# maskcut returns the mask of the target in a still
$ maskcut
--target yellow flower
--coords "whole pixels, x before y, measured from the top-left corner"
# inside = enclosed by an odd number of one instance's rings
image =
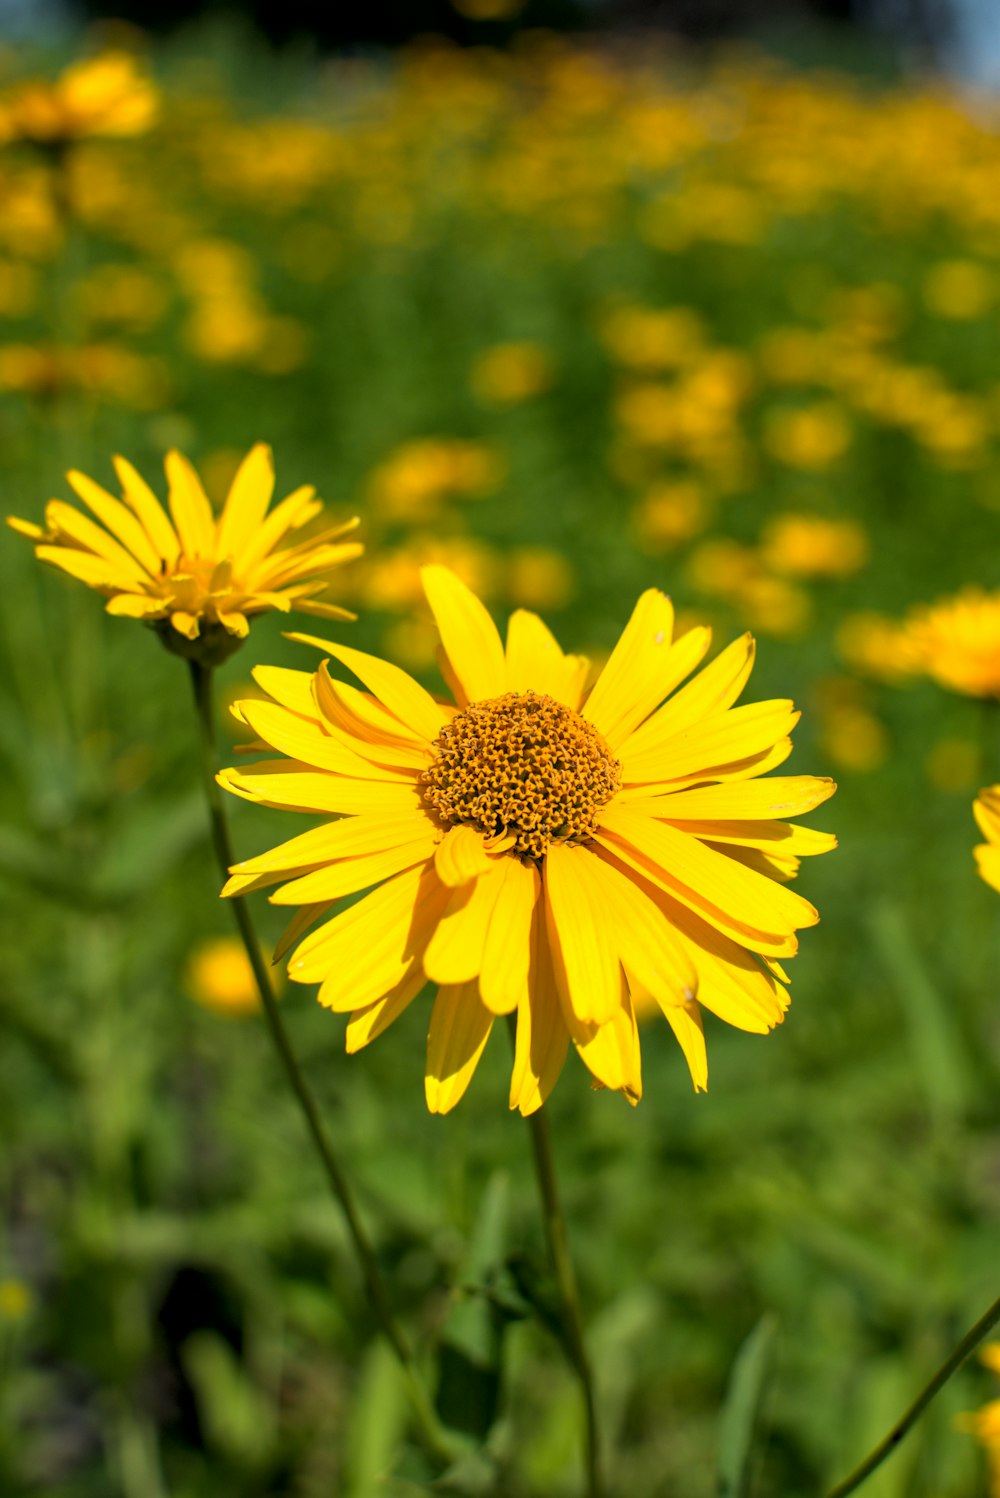
[[[960,1415],[956,1422],[958,1426],[974,1435],[984,1449],[990,1474],[990,1498],[1000,1498],[1000,1398],[990,1402],[978,1410]],[[994,1372],[1000,1375],[1000,1344],[989,1344],[979,1353],[980,1361]]]
[[[832,402],[818,402],[808,407],[770,411],[765,424],[764,435],[765,444],[774,457],[787,465],[807,470],[824,470],[843,454],[851,441],[851,429],[841,408]]]
[[[982,878],[995,889],[1000,890],[1000,784],[983,789],[974,803],[973,810],[976,821],[987,842],[976,847],[974,853],[978,869]]]
[[[46,508],[44,527],[8,516],[8,524],[33,542],[36,555],[105,595],[109,614],[142,620],[155,626],[165,644],[177,653],[213,665],[233,651],[248,633],[250,616],[271,610],[297,610],[327,618],[354,618],[346,610],[316,597],[328,587],[331,572],[364,550],[359,544],[340,539],[358,524],[357,519],[319,532],[295,544],[281,544],[323,511],[311,485],[299,488],[268,513],[275,483],[271,448],[257,443],[241,464],[217,519],[195,469],[179,452],[169,452],[164,465],[169,489],[169,515],[137,472],[124,458],[114,459],[123,497],[119,500],[77,470],[67,474],[68,482],[99,523],[64,501],[51,500]]]
[[[972,320],[982,317],[989,309],[995,295],[994,277],[986,267],[973,261],[961,260],[947,260],[933,265],[927,275],[923,288],[926,304],[932,312],[942,317],[957,320]]]
[[[190,954],[185,973],[185,985],[195,1001],[206,1008],[228,1016],[243,1017],[257,1012],[260,1007],[260,996],[250,963],[242,943],[237,937],[228,936],[204,940]]]
[[[78,61],[69,66],[54,83],[30,82],[21,86],[6,103],[8,126],[20,138],[47,145],[61,145],[88,136],[136,136],[148,130],[156,118],[159,102],[158,91],[132,55],[124,52],[110,51],[93,58]]]
[[[954,597],[941,600],[937,604],[912,611],[903,624],[903,638],[913,654],[917,669],[947,689],[977,697],[1000,697],[1000,592],[988,593],[980,588],[968,588]]]
[[[316,674],[259,668],[254,676],[273,701],[241,701],[235,712],[274,756],[261,764],[220,774],[225,788],[260,805],[324,816],[323,824],[233,868],[227,897],[277,885],[272,902],[297,908],[278,953],[296,946],[288,971],[297,983],[319,983],[319,1002],[349,1016],[346,1048],[353,1053],[382,1032],[430,983],[436,986],[427,1044],[426,1099],[431,1112],[447,1112],[462,1098],[497,1016],[516,1015],[517,1041],[509,1104],[526,1115],[541,1106],[557,1080],[571,1041],[598,1084],[639,1099],[642,1079],[634,1008],[653,998],[675,1031],[698,1089],[708,1085],[701,1005],[737,1027],[763,1034],[781,1021],[787,1005],[781,962],[797,951],[796,929],[816,923],[816,909],[784,886],[803,856],[830,850],[835,838],[784,821],[825,801],[833,782],[811,777],[756,779],[786,759],[797,714],[786,699],[733,707],[753,668],[754,640],[744,634],[682,687],[707,654],[711,632],[701,627],[674,639],[671,602],[657,590],[646,591],[592,689],[586,659],[565,655],[539,617],[519,609],[510,620],[505,647],[485,606],[451,572],[432,565],[422,579],[442,640],[442,669],[455,703],[437,701],[400,668],[360,652],[298,635],[327,654]],[[331,659],[358,677],[365,692],[331,675]],[[363,898],[332,915],[334,903],[364,891]]]
[[[868,559],[869,547],[866,533],[860,525],[850,519],[838,520],[804,514],[788,513],[776,517],[767,525],[762,541],[762,558],[773,571],[800,577],[846,577],[860,569]]]
[[[34,1299],[30,1287],[20,1278],[8,1277],[0,1280],[0,1321],[14,1323],[25,1319],[31,1311]]]
[[[844,617],[836,632],[836,641],[839,653],[855,669],[878,680],[898,684],[912,677],[920,668],[913,642],[907,638],[904,627],[898,622],[873,611],[861,611]]]
[[[530,341],[522,341],[499,344],[483,352],[474,362],[471,378],[473,390],[484,403],[501,406],[516,405],[546,391],[552,384],[554,371],[551,357],[543,347]]]

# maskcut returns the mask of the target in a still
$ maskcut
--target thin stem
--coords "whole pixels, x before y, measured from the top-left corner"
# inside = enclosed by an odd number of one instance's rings
[[[827,1494],[825,1498],[845,1498],[856,1491],[869,1476],[893,1453],[936,1395],[1000,1321],[1000,1298],[998,1298],[969,1330],[949,1355],[895,1426],[854,1471]]]
[[[581,1305],[558,1192],[554,1160],[545,1109],[541,1108],[528,1117],[538,1184],[542,1202],[546,1237],[560,1299],[566,1346],[579,1380],[585,1408],[587,1489],[589,1498],[600,1498],[602,1487],[600,1476],[600,1454],[593,1378],[585,1341]]]
[[[454,1460],[456,1452],[436,1416],[408,1342],[393,1313],[371,1243],[361,1219],[350,1186],[325,1129],[317,1105],[297,1061],[276,1000],[271,981],[245,898],[235,897],[230,902],[258,989],[271,1036],[293,1093],[299,1105],[331,1189],[343,1213],[372,1306],[385,1337],[395,1351],[407,1382],[411,1402],[429,1455],[442,1467]],[[216,750],[211,669],[192,661],[190,667],[199,724],[203,777],[208,802],[214,850],[225,878],[234,861],[222,794],[216,780]]]

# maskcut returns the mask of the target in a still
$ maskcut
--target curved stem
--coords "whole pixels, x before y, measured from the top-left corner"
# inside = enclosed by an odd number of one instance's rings
[[[427,1452],[442,1467],[454,1460],[456,1452],[437,1418],[407,1340],[394,1315],[368,1235],[360,1217],[349,1182],[330,1142],[316,1103],[292,1049],[245,898],[236,897],[229,901],[252,969],[274,1045],[313,1142],[333,1194],[344,1215],[372,1308],[385,1336],[398,1357]],[[199,725],[203,780],[208,801],[213,844],[222,873],[227,878],[234,859],[222,795],[216,779],[216,748],[211,669],[189,660]]]
[[[1000,1298],[998,1298],[963,1337],[894,1427],[855,1470],[827,1494],[825,1498],[844,1498],[858,1489],[897,1448],[935,1396],[1000,1321]]]
[[[585,1341],[581,1307],[557,1185],[551,1142],[545,1111],[543,1107],[527,1117],[531,1135],[536,1172],[542,1202],[546,1237],[560,1298],[566,1346],[579,1380],[585,1408],[586,1432],[586,1461],[588,1498],[600,1498],[602,1491],[600,1472],[600,1452],[593,1378]]]

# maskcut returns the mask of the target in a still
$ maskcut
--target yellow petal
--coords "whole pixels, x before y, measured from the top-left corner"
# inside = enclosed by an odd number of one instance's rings
[[[614,925],[620,958],[629,980],[630,989],[637,983],[660,1003],[681,1003],[694,998],[697,991],[697,974],[688,954],[661,910],[636,881],[632,879],[617,865],[597,856],[598,880],[606,910],[606,916]]]
[[[545,931],[543,909],[538,903],[532,929],[530,995],[522,998],[518,1006],[514,1063],[509,1096],[510,1107],[527,1117],[544,1104],[561,1072],[569,1044],[569,1034],[556,987]]]
[[[613,750],[621,744],[632,730],[654,709],[670,689],[665,672],[672,641],[673,607],[669,598],[658,590],[650,588],[640,596],[630,619],[582,709],[583,715],[598,728]]]
[[[708,1075],[707,1054],[701,1014],[697,1003],[691,1002],[685,1005],[664,1005],[663,1011],[681,1047],[688,1065],[695,1091],[702,1092],[707,1091]]]
[[[267,515],[254,537],[244,549],[241,561],[242,567],[247,574],[264,562],[289,530],[299,528],[322,513],[322,503],[315,498],[315,488],[311,486],[302,486],[284,499]]]
[[[224,789],[260,805],[317,814],[339,813],[346,815],[373,812],[413,811],[422,809],[422,800],[413,782],[361,779],[311,770],[286,759],[256,763],[251,770],[244,771],[233,768],[221,771],[217,778]]]
[[[1000,891],[1000,846],[989,844],[976,846],[973,851],[979,874],[987,884]]]
[[[12,516],[6,516],[6,524],[17,533],[34,542],[42,540],[47,534],[45,529],[34,523]]]
[[[642,1095],[640,1044],[634,1013],[622,975],[619,1005],[609,1021],[598,1027],[586,1038],[572,1036],[579,1055],[598,1082],[608,1089],[622,1092],[633,1106]]]
[[[94,588],[111,591],[120,589],[127,591],[137,585],[133,576],[121,576],[107,560],[70,547],[54,545],[40,545],[35,549],[37,558],[54,566]]]
[[[169,505],[185,557],[211,558],[215,550],[215,524],[210,503],[205,493],[198,475],[188,460],[177,451],[171,451],[165,459],[165,469],[169,487]]]
[[[317,703],[328,724],[341,734],[346,735],[354,752],[371,761],[419,771],[427,768],[431,752],[426,740],[411,732],[376,700],[346,683],[335,681],[330,677],[326,662],[322,662],[313,682]]]
[[[149,581],[149,576],[143,567],[129,551],[106,530],[71,505],[59,500],[51,500],[46,508],[46,519],[51,529],[57,533],[60,543],[68,539],[86,551],[105,561],[114,568],[116,575],[133,580],[136,590]]]
[[[704,842],[727,847],[760,850],[766,854],[784,860],[797,860],[802,857],[815,856],[837,848],[837,836],[792,823],[757,821],[716,822],[712,821],[682,821],[671,819],[670,825]]]
[[[105,607],[106,612],[113,616],[142,619],[166,615],[167,606],[162,598],[152,598],[147,595],[120,593],[109,599]]]
[[[368,760],[354,753],[343,737],[323,730],[318,723],[314,725],[277,704],[251,699],[241,699],[240,707],[244,720],[254,733],[275,749],[301,762],[332,773],[356,778],[415,785],[414,773],[408,770],[374,765]]]
[[[285,668],[265,666],[255,666],[250,673],[261,689],[282,706],[304,717],[318,721],[320,716],[314,693],[312,673]]]
[[[472,882],[451,890],[447,908],[430,941],[424,956],[424,971],[432,981],[448,984],[459,984],[477,977],[481,969],[488,925],[504,878],[502,863],[496,862],[489,872]]]
[[[298,633],[288,633],[287,639],[316,646],[344,665],[366,685],[384,707],[412,732],[428,742],[433,742],[447,721],[447,716],[427,691],[402,669],[371,655]]]
[[[791,776],[699,787],[664,795],[643,804],[641,808],[650,814],[671,820],[711,820],[766,819],[790,817],[805,814],[832,796],[837,786],[831,779],[808,776]],[[639,802],[630,801],[630,808],[639,809]]]
[[[417,864],[427,864],[433,857],[436,835],[435,830],[428,824],[413,841],[367,854],[342,860],[301,875],[285,885],[270,896],[271,903],[281,906],[333,901],[369,888]]]
[[[289,976],[298,983],[320,983],[319,1002],[338,1012],[348,1012],[378,1001],[419,966],[424,946],[442,911],[447,894],[429,866],[412,868],[385,883],[317,928],[299,945],[288,965]]]
[[[349,1055],[355,1053],[380,1035],[409,1005],[425,985],[426,981],[421,969],[417,967],[382,999],[351,1014],[346,1033],[346,1050]]]
[[[501,859],[503,878],[488,926],[479,977],[481,1000],[492,1013],[500,1015],[518,1010],[528,997],[532,927],[542,882],[535,865],[511,856]]]
[[[679,690],[645,723],[634,733],[625,748],[630,757],[650,756],[662,750],[676,734],[701,720],[716,717],[731,707],[740,694],[752,670],[755,652],[754,638],[748,633],[732,643],[690,682]]]
[[[566,656],[545,624],[535,613],[519,609],[509,617],[505,655],[506,665],[507,691],[523,692],[529,690],[548,695],[574,710],[579,708],[588,663],[580,657]]]
[[[442,566],[428,566],[421,569],[421,580],[441,636],[442,643],[465,700],[461,705],[503,695],[507,689],[506,668],[502,643],[492,618],[483,604],[450,570]]]
[[[431,823],[421,811],[402,814],[379,815],[371,814],[337,820],[309,830],[266,852],[233,865],[230,872],[255,875],[313,866],[341,859],[368,855],[413,841]]]
[[[974,816],[981,831],[990,843],[1000,843],[1000,785],[982,789],[973,806]]]
[[[151,488],[126,459],[116,456],[113,460],[125,503],[131,508],[143,526],[157,555],[170,567],[175,563],[180,553],[180,544],[175,530],[162,506]]]
[[[599,875],[590,869],[596,855],[587,849],[553,842],[544,860],[545,903],[548,937],[558,987],[564,1006],[584,1024],[605,1024],[621,1004],[621,971],[614,928],[602,903]]]
[[[470,826],[457,825],[450,828],[438,845],[435,854],[435,864],[438,875],[442,882],[451,888],[457,888],[489,872],[495,861],[487,854],[482,833]]]
[[[706,781],[718,778],[714,770],[761,753],[789,735],[800,717],[788,700],[775,700],[738,707],[685,728],[662,747],[646,752],[633,752],[631,746],[618,751],[625,785],[654,782],[661,783],[693,776]]]
[[[273,494],[275,479],[272,451],[268,445],[258,442],[242,461],[233,480],[219,521],[216,554],[240,562],[249,544],[254,541],[263,522]]]
[[[153,576],[157,576],[161,560],[144,528],[126,506],[114,498],[95,482],[76,470],[71,470],[67,475],[67,480],[82,501],[91,509],[103,526],[120,541],[140,566]]]
[[[480,1002],[474,981],[441,987],[434,1004],[427,1041],[425,1092],[427,1107],[431,1113],[446,1114],[460,1101],[470,1082],[492,1028],[493,1017]]]

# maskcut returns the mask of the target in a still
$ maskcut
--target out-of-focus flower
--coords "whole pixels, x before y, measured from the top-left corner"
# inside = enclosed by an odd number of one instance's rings
[[[677,368],[689,362],[702,347],[704,340],[703,322],[696,312],[686,307],[661,308],[657,309],[632,305],[617,308],[606,316],[601,326],[601,339],[614,362],[629,369],[650,373]]]
[[[947,792],[965,791],[975,784],[980,775],[981,753],[976,743],[964,738],[947,737],[939,740],[931,746],[925,757],[924,764],[928,780],[935,789]]]
[[[471,381],[474,392],[486,404],[506,406],[519,404],[546,391],[553,383],[554,367],[550,354],[539,344],[527,341],[502,343],[483,352],[476,360],[472,368]]]
[[[866,676],[893,684],[898,684],[912,678],[920,669],[917,651],[902,625],[898,621],[872,611],[863,611],[844,616],[835,634],[839,654],[851,666]]]
[[[1000,890],[1000,785],[995,785],[982,790],[974,803],[973,810],[976,822],[987,841],[973,849],[979,873],[984,880],[995,889]],[[1000,1373],[1000,1354],[995,1367]]]
[[[742,621],[750,628],[762,634],[782,639],[795,638],[804,634],[811,620],[811,604],[808,594],[786,578],[776,577],[762,571],[748,578],[738,591],[736,597]]]
[[[302,486],[268,513],[274,488],[274,469],[270,448],[258,443],[246,457],[234,479],[220,516],[216,519],[196,471],[180,453],[171,452],[164,463],[169,487],[169,515],[137,471],[121,457],[114,460],[123,496],[118,500],[87,476],[71,470],[67,481],[97,520],[61,500],[51,500],[46,508],[44,527],[9,516],[7,524],[33,542],[36,556],[77,578],[106,596],[108,613],[154,624],[167,647],[209,666],[228,656],[249,632],[249,618],[263,612],[296,610],[331,619],[354,618],[347,610],[317,597],[328,589],[334,572],[364,549],[357,543],[341,539],[358,525],[356,518],[289,545],[288,538],[323,513],[312,486]]]
[[[0,388],[46,400],[54,398],[67,391],[84,391],[110,400],[129,408],[146,411],[160,409],[169,392],[169,377],[164,363],[156,358],[140,354],[119,344],[103,342],[76,347],[63,347],[34,344],[0,344]]]
[[[827,468],[845,452],[851,441],[851,426],[842,408],[833,402],[826,401],[795,409],[773,410],[766,417],[763,434],[765,447],[778,460],[792,467],[818,471]]]
[[[990,1481],[990,1498],[1000,1498],[1000,1398],[988,1403],[976,1411],[963,1414],[957,1420],[958,1427],[972,1433],[983,1448],[986,1456]],[[1000,1376],[1000,1344],[989,1344],[980,1351],[980,1362]]]
[[[974,261],[962,260],[940,261],[931,268],[925,279],[923,289],[924,300],[929,309],[938,316],[958,320],[974,320],[984,316],[994,301],[996,293],[995,277],[986,267]]]
[[[945,688],[967,695],[987,698],[1000,697],[1000,593],[971,587],[952,597],[943,599],[932,605],[913,608],[903,623],[903,637],[919,672],[925,674]]]
[[[498,1015],[516,1014],[517,1039],[509,1105],[528,1115],[545,1103],[572,1042],[597,1083],[637,1101],[642,1087],[635,1007],[652,995],[679,1039],[697,1089],[708,1083],[700,1004],[738,1027],[765,1032],[781,1021],[786,1003],[782,962],[797,950],[796,929],[815,924],[816,910],[785,887],[803,856],[828,851],[834,838],[784,821],[823,802],[835,787],[812,777],[757,779],[786,758],[797,715],[787,700],[734,707],[753,667],[754,641],[745,634],[688,682],[709,649],[707,630],[674,639],[671,602],[657,590],[646,591],[592,689],[586,660],[564,654],[539,617],[521,610],[512,615],[505,647],[481,602],[445,569],[431,567],[422,578],[441,637],[443,675],[455,694],[454,708],[434,699],[400,669],[360,652],[302,636],[329,656],[315,673],[284,674],[273,704],[248,701],[234,709],[268,748],[293,758],[222,772],[224,788],[258,804],[336,818],[234,868],[226,895],[277,886],[271,901],[297,910],[279,951],[298,943],[288,966],[293,981],[319,984],[319,1002],[350,1015],[346,1044],[353,1053],[377,1036],[431,983],[437,987],[429,1024],[424,1090],[430,1111],[444,1114],[462,1099]],[[330,658],[357,676],[374,698],[331,675]],[[364,889],[371,892],[331,916],[333,904]]]
[[[891,746],[887,728],[869,707],[868,693],[863,684],[852,678],[838,675],[821,679],[815,686],[815,700],[819,724],[819,735],[823,751],[840,768],[857,773],[867,773],[877,769],[888,760]]]
[[[26,1282],[19,1278],[8,1276],[0,1280],[0,1322],[15,1323],[22,1321],[29,1315],[33,1307],[34,1299],[31,1289]]]
[[[535,546],[518,548],[510,553],[507,559],[506,591],[511,603],[528,608],[560,609],[568,603],[574,591],[574,575],[572,566],[568,559],[560,553],[549,548]]]
[[[679,479],[655,485],[632,509],[632,522],[642,548],[653,553],[672,549],[701,533],[708,524],[712,508],[703,486],[693,479]]]
[[[798,577],[847,577],[863,567],[869,556],[869,542],[864,528],[857,521],[831,519],[807,514],[787,513],[774,517],[765,528],[761,543],[762,559],[773,571]]]
[[[96,268],[74,287],[74,297],[89,326],[114,324],[135,332],[148,331],[164,317],[169,301],[168,291],[163,282],[146,271],[131,265],[107,264]]]
[[[230,1017],[242,1017],[256,1013],[261,1007],[260,995],[250,962],[242,941],[233,935],[202,940],[191,952],[186,965],[184,977],[185,985],[192,998],[202,1007]],[[271,980],[282,987],[280,971],[275,970]]]
[[[54,82],[32,81],[19,85],[3,102],[8,129],[17,137],[44,145],[61,145],[90,136],[135,136],[146,132],[153,124],[159,108],[159,94],[153,82],[134,56],[120,51],[111,51],[72,63]]]
[[[433,519],[437,514],[441,501],[447,498],[477,498],[496,488],[503,476],[504,466],[499,454],[486,444],[462,439],[433,437],[414,440],[401,446],[372,474],[369,489],[372,505],[384,519],[413,521]]]

